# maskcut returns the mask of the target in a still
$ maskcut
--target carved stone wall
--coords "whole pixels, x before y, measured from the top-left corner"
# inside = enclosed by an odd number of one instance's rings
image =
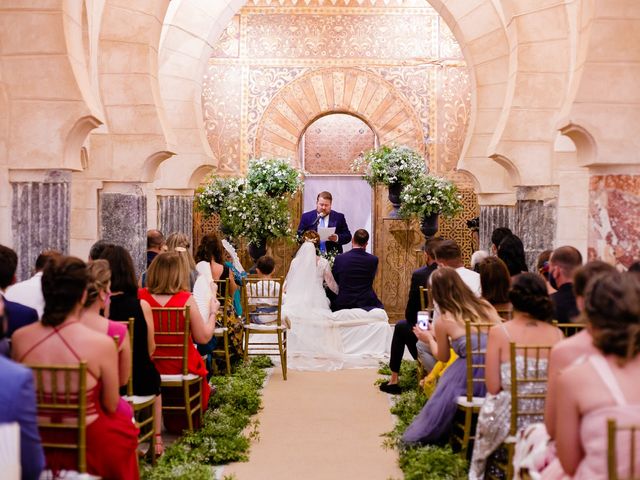
[[[509,227],[514,233],[516,230],[516,219],[515,215],[516,211],[515,206],[498,205],[480,206],[480,226],[479,237],[481,249],[491,252],[491,235],[494,229],[501,227]]]
[[[166,236],[174,232],[178,232],[183,233],[190,237],[192,236],[193,224],[193,196],[177,195],[163,195],[157,197],[158,225],[158,229]]]

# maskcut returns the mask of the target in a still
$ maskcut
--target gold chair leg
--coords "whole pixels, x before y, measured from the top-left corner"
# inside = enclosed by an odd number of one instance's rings
[[[229,353],[229,335],[228,331],[224,332],[223,336],[224,346],[225,355],[226,367],[226,374],[229,375],[231,374],[230,351]]]
[[[248,330],[244,330],[244,344],[243,361],[246,363],[248,359],[249,341],[249,334]]]
[[[185,408],[185,412],[187,416],[187,425],[190,432],[194,432],[193,424],[192,413],[190,401],[189,388],[189,384],[183,381],[183,391]]]
[[[461,449],[461,453],[464,458],[466,458],[468,451],[470,441],[472,424],[473,411],[470,409],[465,409],[465,418],[463,435]]]
[[[278,330],[278,344],[280,355],[281,361],[281,365],[283,376],[283,378],[286,382],[287,378],[287,369],[285,352],[283,342],[283,332],[280,330]]]

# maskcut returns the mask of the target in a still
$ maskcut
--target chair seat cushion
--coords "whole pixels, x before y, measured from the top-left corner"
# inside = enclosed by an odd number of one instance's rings
[[[466,396],[459,396],[456,401],[457,405],[463,407],[467,408],[476,407],[478,408],[482,406],[486,398],[482,397],[473,397],[471,402],[468,401]]]
[[[214,329],[214,335],[221,335],[228,331],[228,327],[219,327]]]
[[[135,405],[145,404],[156,399],[156,395],[140,396],[132,395],[134,396],[123,396],[123,399],[129,403],[131,403]]]
[[[195,374],[189,374],[185,375],[179,374],[161,374],[161,382],[169,382],[190,381],[200,379],[201,377]]]
[[[273,324],[260,324],[252,323],[248,325],[245,324],[244,327],[246,330],[266,332],[276,332],[279,330],[286,330],[286,326],[282,325],[280,326]]]

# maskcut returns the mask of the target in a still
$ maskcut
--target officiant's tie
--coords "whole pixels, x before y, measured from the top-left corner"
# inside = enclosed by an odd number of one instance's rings
[[[325,228],[326,226],[326,216],[320,218],[318,223],[320,228]],[[320,244],[320,251],[324,253],[326,252],[326,243],[325,241],[321,241]]]

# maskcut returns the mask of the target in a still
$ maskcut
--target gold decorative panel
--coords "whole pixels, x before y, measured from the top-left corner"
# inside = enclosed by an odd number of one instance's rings
[[[350,166],[353,161],[364,152],[373,148],[375,141],[374,133],[368,125],[358,118],[351,115],[341,114],[332,114],[321,117],[309,126],[304,135],[304,171],[313,174],[351,174]]]

